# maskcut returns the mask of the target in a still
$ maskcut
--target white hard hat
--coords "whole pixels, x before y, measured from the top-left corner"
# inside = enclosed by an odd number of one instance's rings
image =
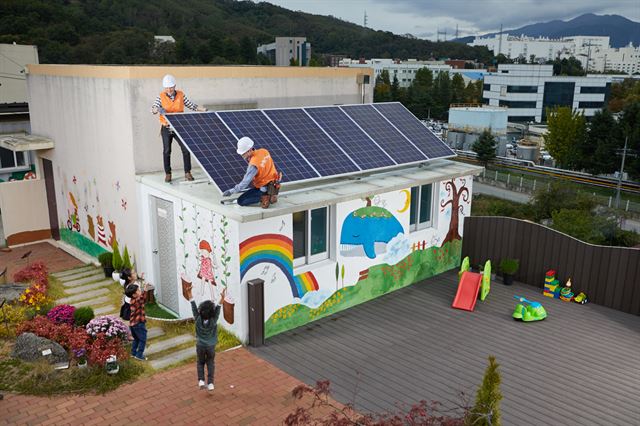
[[[170,88],[176,86],[176,82],[175,77],[169,74],[168,74],[163,77],[163,87],[166,88]]]
[[[248,151],[252,148],[253,148],[254,144],[253,140],[248,137],[245,136],[238,140],[237,147],[237,154],[242,155]]]

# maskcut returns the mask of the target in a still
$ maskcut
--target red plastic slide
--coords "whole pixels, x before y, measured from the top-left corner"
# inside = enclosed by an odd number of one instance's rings
[[[482,274],[465,271],[462,275],[455,298],[451,307],[469,311],[473,311],[478,297],[478,295],[482,280]]]

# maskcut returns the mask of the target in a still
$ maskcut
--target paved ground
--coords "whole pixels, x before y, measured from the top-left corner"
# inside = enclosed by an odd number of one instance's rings
[[[473,184],[473,189],[474,193],[484,194],[520,203],[525,204],[530,201],[531,197],[529,194],[512,191],[502,188],[474,181]]]
[[[293,412],[299,402],[292,398],[291,391],[300,382],[267,362],[255,356],[245,349],[241,348],[216,355],[216,389],[212,392],[202,391],[197,388],[195,365],[188,365],[164,372],[131,384],[127,384],[104,396],[71,396],[48,398],[6,394],[0,405],[0,425],[72,425],[84,424],[101,425],[159,425],[172,424],[245,425],[279,425],[287,415]]]
[[[251,351],[308,384],[321,378],[330,380],[335,391],[334,397],[342,403],[353,402],[358,410],[379,412],[392,409],[397,402],[410,404],[423,399],[440,401],[451,407],[460,402],[458,392],[463,391],[472,396],[480,383],[489,355],[495,355],[502,371],[502,412],[504,425],[640,425],[640,317],[591,304],[581,305],[543,297],[539,289],[522,284],[508,286],[494,282],[486,302],[478,301],[473,312],[452,309],[451,304],[457,289],[457,273],[451,271],[267,340],[266,345]],[[510,318],[516,303],[515,294],[543,303],[549,315],[543,322],[522,324]]]
[[[13,248],[8,252],[0,251],[0,272],[6,267],[8,267],[7,281],[11,281],[14,273],[21,269],[28,264],[38,261],[43,261],[47,265],[49,273],[56,272],[81,266],[83,263],[78,260],[64,251],[46,242],[41,242]],[[28,252],[32,252],[30,256],[24,259],[20,258]]]

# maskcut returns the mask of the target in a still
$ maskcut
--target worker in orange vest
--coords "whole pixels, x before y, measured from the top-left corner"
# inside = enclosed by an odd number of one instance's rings
[[[237,153],[241,155],[248,163],[247,171],[242,181],[230,189],[223,192],[223,196],[229,196],[235,193],[245,191],[237,200],[238,205],[245,206],[260,202],[262,208],[268,208],[270,204],[276,203],[278,199],[278,194],[280,187],[280,182],[282,175],[277,171],[269,151],[263,148],[255,149],[253,140],[248,137],[242,137],[237,144]]]
[[[163,156],[165,176],[165,182],[171,182],[171,167],[170,163],[171,151],[171,144],[175,136],[164,115],[166,113],[175,113],[184,112],[184,106],[194,111],[205,112],[206,108],[197,105],[190,101],[182,91],[176,90],[176,81],[174,76],[168,74],[163,77],[163,87],[164,89],[156,99],[151,109],[151,111],[154,115],[160,113],[161,133],[163,144]],[[191,162],[190,153],[179,138],[176,139],[182,151],[185,175],[186,181],[193,181],[194,179],[191,173]]]

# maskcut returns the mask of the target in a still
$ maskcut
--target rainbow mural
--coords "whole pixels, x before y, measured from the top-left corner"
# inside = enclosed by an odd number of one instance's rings
[[[315,291],[319,289],[318,283],[313,273],[309,271],[299,275],[296,275],[294,279],[297,291],[298,291],[299,297],[303,297],[307,292],[311,291]]]
[[[294,297],[301,297],[298,293],[293,274],[293,249],[292,240],[284,235],[276,234],[262,234],[244,240],[240,245],[240,268],[241,280],[248,271],[253,267],[261,263],[269,263],[274,265],[282,271],[288,280]]]

